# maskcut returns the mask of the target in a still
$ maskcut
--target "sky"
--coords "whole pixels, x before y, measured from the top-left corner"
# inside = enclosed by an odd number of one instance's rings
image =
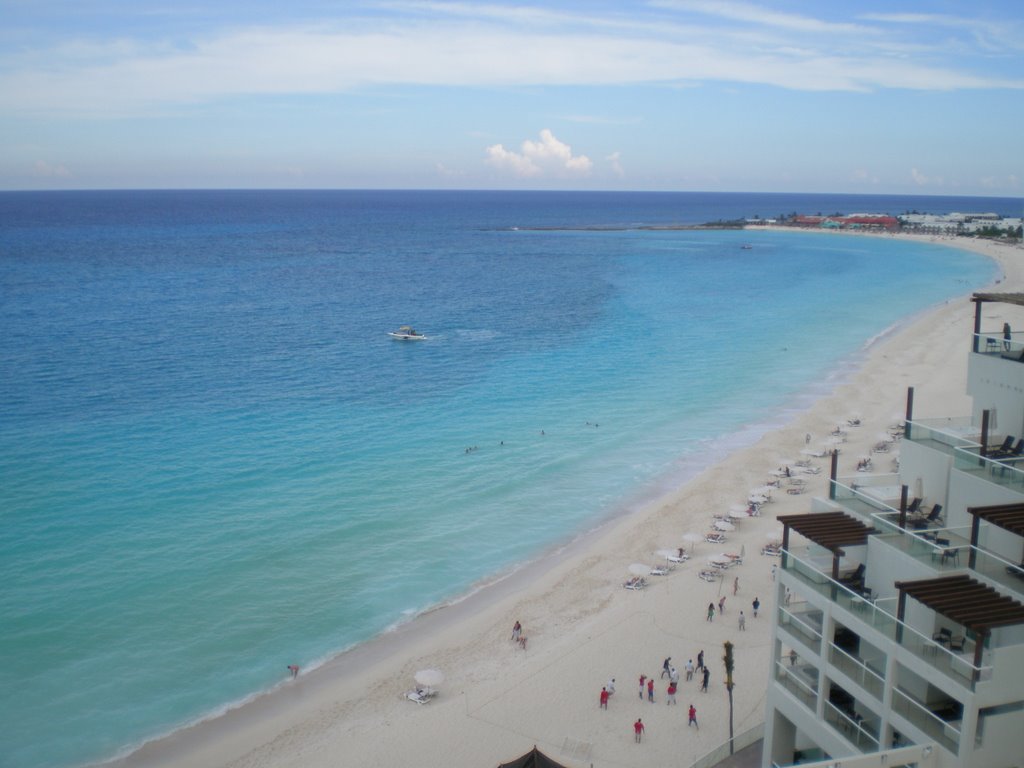
[[[1024,4],[1021,0],[609,0],[532,2],[275,0],[0,0],[0,189],[279,188],[518,189],[815,192],[1019,196],[1024,182]]]

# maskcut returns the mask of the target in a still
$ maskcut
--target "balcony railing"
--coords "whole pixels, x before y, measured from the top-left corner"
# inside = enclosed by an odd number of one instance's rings
[[[895,688],[892,692],[892,710],[901,716],[932,739],[941,744],[947,749],[955,754],[959,752],[960,731],[959,724],[943,720],[922,704],[901,689]]]
[[[859,685],[878,700],[882,700],[884,688],[884,677],[867,666],[863,660],[848,653],[831,642],[829,648],[829,661],[833,666]]]
[[[1005,339],[1001,330],[994,332],[973,334],[973,352],[992,357],[1000,357],[1013,361],[1020,361],[1024,352],[1024,344],[1019,338],[1020,334],[1012,334],[1009,340]]]
[[[912,442],[926,444],[930,447],[948,454],[953,454],[956,449],[973,447],[978,448],[981,435],[980,427],[972,423],[971,417],[953,417],[940,419],[914,419],[905,425],[905,439]]]
[[[778,610],[778,623],[779,627],[789,632],[800,640],[816,654],[820,654],[822,639],[820,613],[816,622],[809,611],[805,611],[798,614],[779,605]]]
[[[879,729],[877,722],[873,723],[860,718],[855,718],[840,710],[830,702],[826,702],[824,709],[824,719],[832,725],[834,729],[863,752],[873,752],[878,751],[879,747],[878,735]]]
[[[814,713],[816,709],[818,694],[816,680],[813,686],[803,679],[794,667],[789,667],[777,659],[775,672],[776,680]]]
[[[960,471],[1013,490],[1024,494],[1024,457],[1006,458],[1001,461],[980,455],[980,446],[970,446],[958,447],[954,452],[954,468]]]

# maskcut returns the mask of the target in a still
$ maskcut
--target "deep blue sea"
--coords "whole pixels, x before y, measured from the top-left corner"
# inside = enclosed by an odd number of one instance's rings
[[[12,768],[75,765],[105,759],[278,685],[291,662],[309,668],[628,508],[757,424],[770,421],[827,386],[884,330],[924,308],[984,285],[997,275],[993,263],[940,245],[770,232],[645,230],[635,225],[682,224],[785,213],[984,210],[1019,216],[1019,200],[691,193],[316,192],[165,192],[0,193],[0,764]],[[430,336],[423,342],[394,342],[385,333],[407,322]]]

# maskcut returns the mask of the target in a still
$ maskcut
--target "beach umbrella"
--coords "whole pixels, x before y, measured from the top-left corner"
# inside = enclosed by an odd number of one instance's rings
[[[757,494],[761,495],[770,496],[775,489],[773,486],[763,485],[755,488],[751,490],[751,494]]]
[[[728,516],[733,519],[742,519],[748,516],[747,508],[745,507],[739,509],[729,508]]]
[[[725,565],[731,563],[731,558],[723,554],[716,554],[708,557],[708,562],[714,565]]]
[[[691,550],[695,544],[700,541],[704,539],[700,534],[689,532],[683,535],[683,540],[691,544]]]
[[[895,438],[891,434],[887,432],[877,434],[877,440],[881,442],[890,443],[894,442]]]
[[[639,563],[633,563],[628,567],[629,572],[637,576],[643,576],[650,575],[651,567],[645,564]]]
[[[436,669],[425,669],[416,672],[414,678],[417,683],[428,688],[433,688],[440,685],[444,680],[444,674],[440,671]]]
[[[722,520],[716,520],[713,524],[714,528],[719,531],[728,532],[735,531],[735,525],[726,521]]]
[[[656,554],[660,557],[666,558],[678,556],[679,552],[679,548],[664,548],[656,551]]]
[[[781,541],[783,537],[783,530],[777,530],[766,533],[767,540],[772,541]]]

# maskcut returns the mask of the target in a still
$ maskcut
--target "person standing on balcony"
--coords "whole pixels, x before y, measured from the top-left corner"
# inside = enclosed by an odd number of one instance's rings
[[[1003,329],[1003,335],[1004,343],[1003,341],[1004,351],[1009,351],[1012,337],[1012,333],[1010,324],[1008,322],[1004,322]]]

